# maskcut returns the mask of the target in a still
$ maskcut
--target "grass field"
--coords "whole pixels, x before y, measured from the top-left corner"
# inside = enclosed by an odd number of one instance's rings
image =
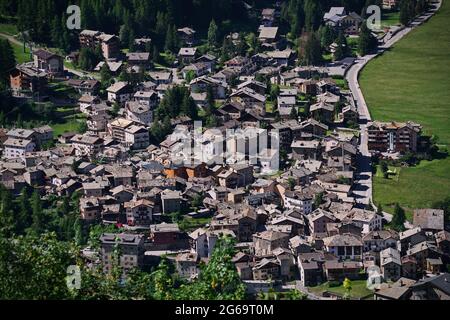
[[[53,124],[50,126],[53,128],[54,132],[54,137],[57,137],[61,135],[66,132],[77,132],[78,127],[79,129],[80,121],[76,119],[71,119],[71,120],[65,123],[61,123]]]
[[[2,33],[13,36],[17,34],[18,33],[17,26],[13,24],[7,24],[1,23],[0,26],[0,33]]]
[[[360,82],[371,113],[375,120],[388,121],[406,121],[411,120],[424,125],[424,133],[429,135],[434,134],[439,137],[440,144],[447,148],[450,143],[450,54],[450,30],[447,25],[450,18],[450,2],[446,0],[437,14],[427,23],[413,31],[395,45],[393,49],[370,62],[360,75]],[[409,217],[413,208],[425,208],[450,193],[450,158],[440,160],[424,161],[417,167],[401,169],[398,177],[387,180],[379,176],[374,178],[374,203],[381,203],[386,211],[392,212],[391,204],[398,202],[406,208]]]
[[[24,47],[13,43],[11,43],[11,45],[13,48],[17,63],[19,63],[30,62],[31,60],[29,48],[27,47],[24,54],[23,48]]]
[[[388,179],[385,179],[377,174],[374,178],[374,195],[375,203],[382,204],[384,211],[392,213],[395,202],[400,203],[406,210],[408,220],[412,219],[412,210],[416,208],[423,208],[430,207],[434,202],[443,198],[449,195],[450,185],[450,179],[449,175],[450,169],[450,157],[442,160],[422,161],[417,167],[407,168],[397,168],[398,176],[393,176]]]
[[[393,49],[369,63],[360,76],[360,83],[371,112],[374,119],[386,121],[395,120],[400,121],[413,120],[422,124],[425,128],[425,132],[438,135],[444,144],[450,144],[450,130],[448,126],[450,118],[450,29],[448,23],[450,16],[450,1],[444,1],[441,10],[426,24],[413,31],[395,45]]]
[[[353,280],[352,283],[352,288],[350,296],[354,298],[361,298],[366,297],[372,294],[374,292],[367,288],[367,280]],[[343,296],[346,292],[343,285],[336,287],[330,287],[328,283],[323,284],[315,287],[309,287],[309,291],[317,295],[321,295],[322,293],[326,291],[338,294]]]
[[[387,27],[399,24],[399,13],[398,11],[396,12],[389,12],[383,13],[382,18],[381,24],[383,27]]]

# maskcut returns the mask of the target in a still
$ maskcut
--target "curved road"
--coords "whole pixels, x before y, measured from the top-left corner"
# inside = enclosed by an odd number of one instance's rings
[[[360,130],[361,136],[357,164],[358,170],[353,189],[353,193],[358,203],[366,205],[373,203],[372,173],[371,166],[371,156],[368,147],[368,143],[367,122],[373,121],[359,84],[358,80],[359,74],[366,64],[376,57],[382,54],[400,40],[412,30],[428,20],[438,11],[443,1],[439,0],[432,9],[414,20],[411,25],[402,29],[387,39],[384,39],[384,43],[378,49],[377,53],[358,58],[353,66],[347,71],[346,78],[358,109],[359,115]],[[393,217],[386,216],[388,221]]]

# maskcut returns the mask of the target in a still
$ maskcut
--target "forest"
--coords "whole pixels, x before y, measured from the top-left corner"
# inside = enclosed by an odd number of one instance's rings
[[[276,1],[270,0],[259,1],[255,0],[219,0],[215,1],[207,0],[80,0],[73,1],[63,0],[0,0],[0,10],[3,14],[0,18],[17,24],[19,31],[27,31],[33,42],[61,48],[67,49],[76,49],[78,44],[76,33],[72,33],[65,27],[67,6],[74,4],[79,5],[81,9],[81,20],[83,29],[92,29],[119,35],[123,38],[136,38],[146,36],[150,36],[159,49],[163,49],[167,33],[173,28],[190,26],[206,37],[207,30],[213,20],[219,27],[219,42],[229,32],[239,32],[255,18],[252,14],[265,7],[273,7]],[[347,10],[362,13],[364,7],[377,1],[369,0],[365,1],[357,0],[291,0],[282,2],[281,9],[282,27],[288,28],[298,37],[303,30],[317,30],[320,26],[323,14],[330,6],[345,6]]]

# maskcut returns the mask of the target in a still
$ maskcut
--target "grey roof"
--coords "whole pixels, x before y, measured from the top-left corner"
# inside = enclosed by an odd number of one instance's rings
[[[274,39],[277,37],[278,31],[278,27],[263,27],[260,29],[259,38],[262,39]]]
[[[129,234],[124,233],[122,234],[116,234],[104,233],[100,238],[101,242],[107,244],[105,243],[110,243],[114,244],[117,243],[131,245],[139,245],[143,240],[143,236],[141,235]]]
[[[443,230],[444,228],[444,211],[436,209],[420,209],[414,211],[413,225],[418,226],[424,229]]]
[[[344,246],[362,246],[363,244],[360,238],[354,235],[350,234],[345,234],[341,235],[337,235],[329,237],[323,239],[324,243],[327,247]]]
[[[445,293],[445,294],[450,295],[450,274],[448,273],[444,273],[437,276],[421,280],[420,280],[415,284],[411,287],[414,289],[415,288],[421,287],[425,285],[430,285],[437,288]]]

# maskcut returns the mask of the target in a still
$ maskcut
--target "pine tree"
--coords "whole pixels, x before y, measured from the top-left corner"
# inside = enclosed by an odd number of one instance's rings
[[[11,71],[15,68],[16,64],[15,55],[14,56],[14,51],[9,41],[5,39],[0,39],[0,80],[3,84],[8,85],[9,85],[9,75]]]
[[[108,87],[110,85],[112,77],[108,64],[105,62],[101,68],[100,73],[101,78],[101,82],[104,87]]]
[[[319,39],[318,39],[316,34],[313,32],[311,33],[310,33],[305,44],[303,61],[308,65],[317,65],[321,64],[323,59],[322,56],[322,50]]]
[[[60,19],[57,18],[59,17],[54,17],[53,21],[52,19],[51,32],[51,38],[52,42],[55,47],[62,47],[61,45],[63,40],[62,39],[62,33],[61,35],[62,30],[60,24]]]
[[[130,42],[130,38],[131,28],[130,24],[128,22],[121,26],[119,34],[119,38],[123,47],[128,47]]]
[[[191,96],[190,98],[189,92],[186,92],[186,93],[183,98],[183,100],[181,106],[181,114],[188,116],[192,119],[194,120],[198,117],[198,113],[197,106]]]
[[[322,47],[327,48],[332,44],[335,38],[335,35],[332,28],[330,26],[326,25],[324,26],[322,26],[319,30],[320,37],[321,39],[321,43]]]
[[[290,32],[291,34],[291,38],[294,39],[300,35],[305,24],[305,18],[304,5],[303,0],[297,0],[291,5],[294,6],[294,10],[292,12],[291,24],[291,28]]]
[[[208,45],[210,49],[214,48],[217,44],[218,30],[218,28],[214,20],[215,19],[213,19],[210,24],[208,31],[207,42],[208,40]]]
[[[363,56],[367,55],[369,53],[375,49],[376,49],[377,45],[377,39],[373,36],[366,23],[363,23],[361,27],[361,31],[359,41],[358,50],[360,55]]]
[[[43,233],[45,229],[45,216],[43,210],[41,198],[39,193],[37,189],[35,189],[32,195],[30,203],[31,203],[32,215],[32,223],[30,229],[31,232],[36,235],[39,235]]]
[[[320,26],[322,19],[322,14],[320,6],[320,2],[315,0],[305,0],[304,8],[305,16],[305,27],[307,31],[311,31],[318,30],[316,29]]]
[[[165,45],[165,50],[173,53],[177,53],[176,52],[178,48],[177,29],[176,28],[174,25],[170,25],[168,29],[166,34]]]
[[[293,120],[297,120],[298,118],[298,114],[296,106],[295,108],[294,106],[291,110],[289,117],[289,118]]]
[[[18,213],[17,234],[21,234],[31,225],[32,221],[32,215],[31,206],[30,204],[28,192],[26,188],[24,188],[21,192],[19,197],[18,198]]]
[[[3,237],[8,238],[12,237],[17,228],[16,225],[16,221],[12,199],[11,192],[2,186],[0,188],[0,233]]]
[[[399,19],[401,24],[406,25],[404,26],[408,25],[412,17],[410,15],[409,4],[409,0],[401,0],[400,5],[400,14]]]
[[[400,232],[405,230],[404,224],[406,220],[406,217],[404,209],[397,203],[395,205],[393,218],[392,219],[391,224],[393,228],[395,230]]]
[[[343,59],[344,58],[349,55],[348,44],[346,38],[342,30],[339,33],[336,43],[336,50],[334,54],[334,60],[338,61]]]

